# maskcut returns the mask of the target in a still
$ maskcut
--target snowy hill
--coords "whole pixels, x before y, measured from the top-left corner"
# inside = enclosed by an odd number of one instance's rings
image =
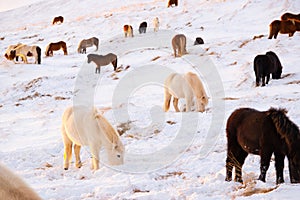
[[[91,0],[53,0],[43,1],[17,9],[0,13],[0,50],[3,55],[9,45],[21,42],[30,45],[39,45],[42,49],[42,65],[15,63],[0,57],[1,98],[0,105],[0,150],[1,162],[21,176],[44,199],[197,199],[237,199],[241,198],[254,199],[296,199],[299,193],[299,185],[291,185],[286,159],[284,173],[285,183],[277,187],[275,183],[276,174],[273,159],[268,171],[266,183],[257,182],[260,158],[249,154],[243,168],[244,185],[232,182],[225,182],[226,137],[225,126],[227,118],[238,107],[252,107],[263,111],[273,106],[287,108],[290,119],[300,126],[300,115],[297,109],[300,105],[299,91],[300,69],[298,65],[298,57],[300,35],[298,31],[291,39],[286,35],[279,34],[277,40],[268,40],[269,24],[286,12],[299,13],[300,5],[298,1],[289,0],[283,1],[194,0],[180,1],[178,7],[166,8],[166,0],[134,0],[128,1],[106,0],[97,1]],[[114,126],[124,133],[121,137],[126,149],[125,165],[113,168],[106,164],[105,154],[101,153],[101,168],[95,172],[90,171],[91,161],[89,148],[82,148],[83,168],[77,169],[73,164],[68,171],[63,170],[63,145],[60,133],[61,117],[65,108],[76,101],[76,95],[84,95],[79,101],[91,102],[97,106]],[[171,71],[183,73],[189,71],[197,72],[203,82],[210,98],[208,109],[205,113],[175,113],[173,108],[167,113],[162,112],[163,98],[162,82]],[[283,79],[273,80],[265,87],[255,87],[254,81],[253,60],[256,55],[272,50],[277,54],[283,66]],[[87,64],[86,54],[77,54],[77,48],[79,41],[94,36],[100,39],[99,53],[114,52],[119,56],[118,64],[121,72],[114,72],[111,65],[102,67],[100,76],[94,74],[95,64]],[[170,39],[177,33],[184,33],[188,39],[187,49],[189,53],[181,58],[174,58]],[[44,57],[47,44],[61,40],[66,41],[69,54],[65,57],[62,51],[54,52],[54,57]],[[135,38],[123,38],[123,24],[132,24]],[[148,22],[147,33],[140,35],[137,28],[143,20]],[[160,20],[160,29],[158,33],[153,32],[152,20],[158,16]],[[65,22],[59,25],[52,25],[52,18],[60,15],[64,16]],[[205,44],[200,46],[193,46],[195,37],[203,37]],[[95,53],[95,47],[87,48],[87,53]],[[87,85],[91,90],[83,90]]]

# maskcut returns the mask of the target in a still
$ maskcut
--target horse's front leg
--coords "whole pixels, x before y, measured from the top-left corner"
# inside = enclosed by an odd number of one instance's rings
[[[265,76],[263,74],[262,79],[262,87],[265,86]]]
[[[270,79],[270,74],[267,75],[266,84],[268,84]]]
[[[264,182],[265,182],[266,174],[267,171],[269,167],[272,154],[272,152],[267,152],[263,150],[262,149],[261,156],[260,173],[260,175],[258,179],[259,180],[263,181]]]
[[[79,168],[83,165],[82,164],[80,157],[80,152],[81,146],[76,144],[75,143],[74,148],[75,159],[76,161],[75,165],[78,169]]]
[[[92,160],[92,169],[94,170],[98,170],[99,168],[99,159],[100,161],[99,154],[99,150],[101,149],[95,146],[93,146],[92,148],[91,146]]]
[[[231,181],[232,179],[232,172],[234,164],[234,162],[232,158],[232,153],[228,150],[227,154],[226,163],[226,176],[225,181]]]
[[[193,101],[193,98],[188,98],[190,97],[186,98],[186,112],[190,112],[191,110],[192,105]]]
[[[276,153],[275,151],[274,155],[275,153],[275,161],[276,177],[276,184],[279,184],[284,183],[283,171],[284,167],[284,161],[285,155],[280,153]]]

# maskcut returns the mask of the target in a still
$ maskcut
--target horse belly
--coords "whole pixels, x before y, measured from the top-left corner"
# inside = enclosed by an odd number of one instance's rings
[[[242,132],[239,132],[237,136],[237,139],[239,144],[242,148],[245,151],[249,153],[259,155],[260,151],[260,140],[258,136],[257,138],[257,133],[252,133],[254,134],[249,133],[249,130],[247,135],[243,135]]]

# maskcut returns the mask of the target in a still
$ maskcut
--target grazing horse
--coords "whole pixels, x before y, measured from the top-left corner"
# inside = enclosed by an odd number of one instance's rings
[[[131,25],[124,25],[123,28],[123,30],[126,38],[128,35],[129,37],[133,37],[133,29]]]
[[[98,112],[96,108],[90,108],[83,106],[77,106],[75,107],[70,107],[65,110],[63,114],[62,121],[62,136],[64,144],[64,168],[66,171],[69,167],[69,163],[72,155],[72,146],[74,143],[74,150],[76,161],[76,167],[80,168],[82,165],[80,157],[80,152],[81,146],[89,146],[92,156],[92,169],[95,170],[99,169],[99,152],[102,147],[104,147],[107,153],[109,161],[111,165],[118,165],[123,164],[124,156],[124,147],[121,141],[117,132],[107,120],[100,114]]]
[[[14,58],[13,59],[11,53],[10,55],[11,50],[13,50],[19,46],[23,44],[21,43],[17,43],[19,44],[7,46],[9,47],[7,48],[4,55],[6,59],[11,60],[15,59]],[[16,61],[18,61],[18,57],[16,57]]]
[[[63,50],[64,54],[64,55],[68,55],[67,50],[67,46],[65,42],[64,41],[60,41],[56,43],[52,43],[48,44],[48,46],[46,48],[46,53],[45,51],[46,56],[53,56],[53,51],[57,51],[61,49]]]
[[[168,0],[168,4],[167,7],[169,7],[173,5],[178,6],[178,0]]]
[[[187,54],[186,47],[186,36],[182,34],[179,34],[175,35],[172,39],[172,45],[174,52],[174,56],[177,57],[177,55],[180,56],[184,56],[182,55]],[[178,54],[176,52],[177,50]]]
[[[300,14],[285,13],[281,16],[281,20],[285,20],[296,21],[300,22]]]
[[[57,16],[59,17],[54,17],[52,24],[53,25],[59,23],[63,23],[64,19],[62,16]]]
[[[192,73],[193,72],[189,72],[183,75],[177,73],[173,73],[169,75],[165,81],[164,86],[165,86],[164,91],[164,110],[166,113],[169,109],[171,99],[173,95],[173,105],[176,112],[180,111],[178,107],[178,99],[181,98],[185,98],[186,104],[186,110],[187,112],[191,111],[191,109],[193,102],[193,97],[195,97],[197,106],[196,110],[199,112],[203,112],[205,111],[205,107],[208,103],[208,98],[205,91],[202,83],[196,74]]]
[[[146,33],[147,25],[147,21],[146,23],[145,21],[141,23],[139,27],[139,32],[140,34],[145,33]]]
[[[259,180],[265,182],[266,174],[269,167],[272,154],[275,154],[276,184],[284,183],[283,171],[284,167],[284,159],[286,155],[288,159],[290,179],[291,183],[300,183],[300,147],[300,135],[298,127],[286,116],[287,111],[284,109],[279,109],[271,108],[267,111],[259,111],[249,108],[242,108],[234,111],[227,120],[226,133],[227,131],[227,147],[226,170],[226,181],[231,181],[233,168],[235,166],[235,181],[242,183],[242,167],[248,154],[260,155],[260,173]]]
[[[282,70],[282,66],[277,55],[274,52],[270,51],[266,53],[266,55],[257,55],[254,60],[254,70],[256,78],[256,86],[259,86],[260,80],[262,80],[262,86],[265,86],[265,78],[267,78],[266,83],[267,85],[270,79],[270,74],[272,74],[272,78],[275,79],[280,79],[281,77]]]
[[[19,177],[6,167],[4,165],[0,164],[0,181],[1,179],[0,186],[1,184],[0,191],[0,198],[4,200],[41,200],[41,199],[35,191],[34,191]]]
[[[35,59],[35,64],[41,64],[41,48],[38,46],[30,46],[23,44],[19,44],[21,45],[17,45],[15,48],[11,50],[7,56],[10,60],[13,60],[14,58],[21,57],[25,64],[29,64],[28,63],[27,57],[34,57]]]
[[[195,40],[194,45],[197,45],[204,44],[204,42],[202,38],[201,37],[197,37]]]
[[[89,63],[93,61],[97,66],[95,72],[96,73],[98,72],[100,75],[100,67],[103,66],[107,65],[111,63],[113,65],[114,69],[115,72],[117,68],[117,56],[115,54],[111,53],[110,53],[105,55],[89,54],[87,56],[88,60],[86,61]]]
[[[94,44],[96,47],[96,52],[98,49],[99,39],[95,37],[93,37],[91,38],[82,40],[79,44],[78,49],[77,48],[78,53],[86,53],[86,48],[88,47],[92,47]]]
[[[159,28],[159,23],[160,25],[159,21],[159,18],[157,17],[156,16],[153,20],[154,32],[158,32]]]
[[[276,40],[278,33],[285,34],[289,34],[289,37],[292,37],[296,31],[300,31],[300,22],[296,21],[292,21],[288,20],[286,21],[274,20],[269,26],[270,30],[268,39],[272,39],[273,35]]]

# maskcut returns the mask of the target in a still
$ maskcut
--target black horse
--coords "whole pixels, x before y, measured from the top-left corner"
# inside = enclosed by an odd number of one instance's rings
[[[141,23],[139,27],[139,33],[141,34],[142,33],[146,33],[147,25],[147,21],[146,23],[145,21]]]
[[[202,38],[201,37],[197,37],[194,42],[194,45],[197,45],[204,44],[204,42]]]
[[[253,154],[260,155],[261,159],[259,180],[265,182],[266,173],[269,167],[272,154],[274,153],[275,157],[276,179],[276,183],[279,184],[284,182],[283,173],[285,156],[288,156],[290,179],[291,183],[300,183],[300,136],[299,129],[286,115],[287,111],[284,109],[279,109],[271,108],[267,111],[262,112],[249,108],[242,108],[236,110],[232,113],[227,121],[227,125],[226,129],[227,135],[227,143],[226,176],[226,181],[232,181],[232,171],[235,166],[235,181],[242,183],[242,167],[246,158],[249,153]]]
[[[254,70],[256,78],[256,86],[259,86],[260,80],[261,78],[262,80],[262,86],[265,86],[266,83],[267,85],[270,79],[270,74],[272,74],[272,78],[275,79],[280,79],[281,77],[282,70],[282,66],[280,61],[278,57],[274,52],[270,51],[263,55],[257,55],[254,60]],[[265,78],[267,78],[266,82],[265,83]]]

